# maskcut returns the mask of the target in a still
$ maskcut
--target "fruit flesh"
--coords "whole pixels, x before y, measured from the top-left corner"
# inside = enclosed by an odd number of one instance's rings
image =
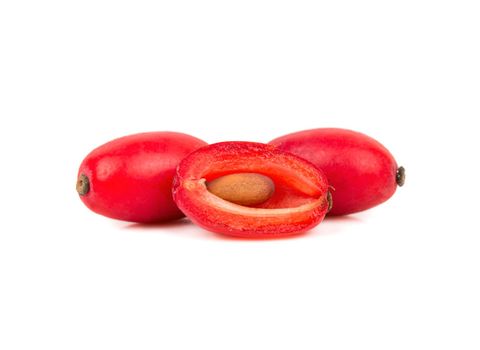
[[[328,208],[327,192],[328,185],[322,172],[311,164],[302,159],[268,145],[246,142],[225,142],[205,147],[191,154],[180,163],[175,180],[173,192],[176,203],[187,216],[203,228],[215,232],[235,236],[253,238],[263,238],[285,236],[304,232],[320,223]],[[242,172],[252,172],[268,176],[275,183],[275,191],[268,200],[254,207],[243,206],[224,200],[207,190],[206,183],[221,176]]]
[[[395,160],[388,150],[379,142],[368,136],[354,131],[335,128],[325,128],[302,131],[283,136],[269,142],[285,151],[295,154],[311,162],[324,171],[332,188],[333,207],[328,215],[343,215],[361,211],[371,208],[389,199],[396,192],[398,167]]]
[[[126,136],[109,142],[93,150],[83,161],[78,172],[77,190],[81,199],[88,208],[97,213],[112,218],[127,221],[146,223],[167,221],[180,218],[184,215],[177,207],[172,199],[171,189],[176,166],[186,156],[193,151],[205,145],[204,141],[189,135],[171,132],[151,132]],[[89,188],[85,190],[85,179],[87,179]]]

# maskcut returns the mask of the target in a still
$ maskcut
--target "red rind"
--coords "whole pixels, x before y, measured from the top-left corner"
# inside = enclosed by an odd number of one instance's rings
[[[332,188],[333,208],[327,215],[343,215],[366,210],[384,202],[395,193],[397,186],[396,182],[397,164],[390,152],[381,144],[374,139],[361,133],[349,130],[334,128],[322,128],[320,129],[306,130],[286,135],[273,140],[269,143],[285,151],[290,152],[311,162],[324,171]]]
[[[180,133],[170,132],[149,132],[122,137],[109,142],[93,150],[83,161],[78,172],[79,177],[83,174],[88,177],[90,186],[88,193],[80,196],[85,205],[96,213],[112,218],[127,221],[146,223],[159,222],[176,219],[184,216],[174,203],[171,192],[172,184],[176,167],[185,156],[207,143],[192,136]]]
[[[215,232],[235,236],[253,238],[278,237],[302,233],[319,224],[324,217],[328,207],[327,197],[328,185],[325,177],[321,171],[307,161],[269,145],[247,142],[223,142],[202,148],[186,157],[177,168],[173,191],[175,201],[181,210],[193,221],[203,228]],[[224,200],[210,193],[205,186],[206,181],[229,173],[254,172],[269,176],[276,184],[276,193],[270,200],[255,208],[238,205]]]

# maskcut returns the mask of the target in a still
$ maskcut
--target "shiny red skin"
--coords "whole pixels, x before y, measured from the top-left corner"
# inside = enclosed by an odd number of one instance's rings
[[[322,221],[328,209],[328,184],[325,175],[312,164],[300,158],[269,145],[249,142],[222,142],[202,148],[190,154],[178,166],[173,189],[174,199],[181,210],[194,222],[207,230],[226,235],[247,238],[273,238],[303,233],[317,225]],[[273,197],[256,207],[246,207],[226,201],[214,195],[207,190],[205,182],[227,174],[253,172],[269,176],[274,182],[276,187]]]
[[[187,134],[171,132],[147,132],[118,138],[99,147],[86,156],[79,169],[78,176],[84,174],[89,178],[90,188],[89,193],[79,196],[85,205],[96,213],[112,218],[120,220],[143,223],[161,222],[183,217],[183,213],[178,209],[173,200],[171,192],[173,179],[176,167],[183,158],[193,151],[207,144],[203,141]]]
[[[311,162],[324,171],[332,188],[333,208],[327,215],[343,215],[362,211],[373,207],[384,202],[394,194],[397,188],[396,175],[398,166],[393,156],[384,146],[374,139],[364,134],[350,130],[334,128],[321,128],[293,133],[274,139],[270,143],[285,151],[295,154]]]

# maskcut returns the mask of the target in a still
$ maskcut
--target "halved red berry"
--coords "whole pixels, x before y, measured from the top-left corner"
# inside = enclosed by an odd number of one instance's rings
[[[174,200],[180,209],[193,221],[207,230],[228,235],[252,238],[278,237],[302,233],[314,227],[322,221],[331,204],[327,180],[323,172],[307,161],[271,145],[248,142],[223,142],[201,148],[187,156],[178,166],[173,189]],[[263,203],[247,206],[234,203],[224,199],[210,192],[207,185],[227,175],[244,174],[259,174],[270,179],[274,185],[273,193],[267,194]]]

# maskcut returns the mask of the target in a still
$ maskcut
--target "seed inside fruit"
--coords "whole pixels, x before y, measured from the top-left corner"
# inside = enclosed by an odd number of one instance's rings
[[[275,190],[274,182],[268,177],[264,175],[256,173],[236,173],[219,177],[211,181],[207,182],[207,189],[216,196],[233,203],[245,206],[252,206],[260,204],[271,198]]]

